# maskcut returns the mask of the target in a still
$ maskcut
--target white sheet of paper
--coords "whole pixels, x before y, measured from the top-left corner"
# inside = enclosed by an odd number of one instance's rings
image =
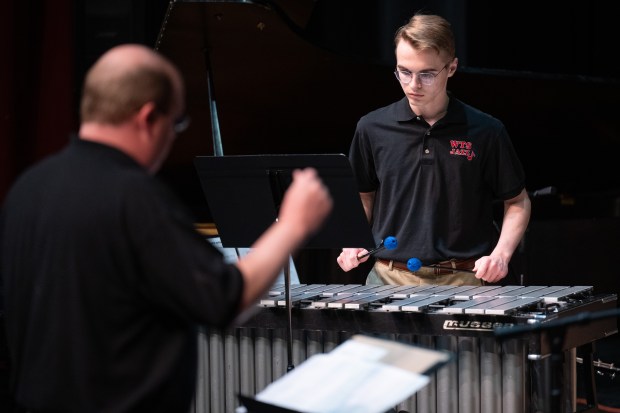
[[[220,237],[209,237],[207,239],[210,243],[221,251],[226,262],[231,263],[237,262],[239,258],[251,252],[251,248],[231,248],[223,247]],[[290,269],[290,284],[300,284],[299,278],[293,259],[289,257]],[[281,271],[277,279],[274,283],[274,285],[279,284],[284,284],[284,271]]]
[[[266,387],[263,391],[256,395],[257,400],[306,413],[382,413],[393,407],[429,383],[429,377],[391,366],[377,361],[384,353],[383,349],[351,341],[347,341],[330,353],[314,355],[286,375]]]

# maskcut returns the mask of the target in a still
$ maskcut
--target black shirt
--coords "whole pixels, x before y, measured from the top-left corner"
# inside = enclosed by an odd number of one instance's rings
[[[446,115],[431,127],[424,119],[415,115],[411,109],[406,98],[370,113],[359,120],[350,151],[350,158],[360,192],[376,192],[373,214],[372,229],[377,240],[394,235],[398,241],[398,248],[377,253],[377,257],[405,262],[413,256],[428,264],[453,258],[462,259],[481,256],[489,253],[497,238],[497,233],[493,223],[493,199],[507,200],[518,195],[525,186],[524,172],[503,124],[497,119],[451,97]]]
[[[243,286],[241,274],[235,266],[224,263],[220,253],[195,231],[189,214],[173,196],[131,158],[111,147],[76,139],[67,148],[26,172],[15,184],[6,199],[2,215],[1,264],[8,341],[12,367],[12,385],[18,404],[33,411],[57,412],[184,412],[188,410],[195,388],[197,323],[223,327],[236,316]]]

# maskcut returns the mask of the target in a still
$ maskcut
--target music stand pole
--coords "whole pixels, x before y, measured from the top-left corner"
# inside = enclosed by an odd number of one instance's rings
[[[285,295],[287,315],[287,360],[288,362],[286,371],[289,372],[294,368],[293,360],[292,347],[293,340],[292,331],[292,305],[291,292],[290,269],[290,256],[284,267],[285,291]]]
[[[283,268],[285,283],[285,296],[287,316],[287,367],[286,371],[289,372],[294,368],[292,350],[293,345],[292,326],[292,305],[291,292],[290,269],[291,256],[289,256]],[[272,191],[280,195],[280,197],[274,197],[274,201],[279,209],[281,198],[287,189],[280,178],[279,171],[271,171],[271,170],[266,173],[270,176],[271,180]]]

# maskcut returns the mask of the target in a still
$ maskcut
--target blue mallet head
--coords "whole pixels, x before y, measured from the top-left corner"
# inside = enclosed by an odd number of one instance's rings
[[[391,250],[396,248],[398,243],[396,238],[392,236],[390,236],[386,238],[384,242],[384,245],[386,249]]]
[[[370,255],[372,255],[381,250],[386,249],[390,250],[396,248],[397,246],[397,241],[395,237],[391,236],[390,236],[383,240],[382,240],[380,244],[375,248],[369,251],[364,254],[358,256],[357,258],[360,259]]]
[[[417,258],[410,258],[407,262],[407,267],[410,271],[414,272],[418,270],[422,267],[422,265],[421,261]]]

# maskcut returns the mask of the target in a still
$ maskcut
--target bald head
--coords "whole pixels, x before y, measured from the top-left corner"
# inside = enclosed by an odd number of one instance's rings
[[[124,122],[137,112],[146,102],[154,102],[156,109],[167,115],[175,103],[180,104],[177,100],[182,99],[183,87],[181,77],[175,67],[167,59],[151,49],[144,46],[131,44],[119,46],[111,49],[98,59],[88,72],[85,79],[81,103],[81,122],[92,122],[102,124],[117,125]]]

